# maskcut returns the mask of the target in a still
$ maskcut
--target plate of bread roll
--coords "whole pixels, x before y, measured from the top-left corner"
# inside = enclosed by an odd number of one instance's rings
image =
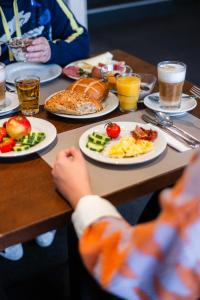
[[[75,81],[71,84],[64,90],[59,91],[50,96],[46,99],[44,107],[49,112],[54,114],[65,118],[78,119],[86,119],[95,118],[106,115],[114,110],[118,107],[119,101],[117,96],[113,93],[109,92],[107,84],[101,80],[93,78],[82,78]]]

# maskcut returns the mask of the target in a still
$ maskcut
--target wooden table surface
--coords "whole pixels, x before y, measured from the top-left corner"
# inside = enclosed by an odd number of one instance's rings
[[[51,176],[51,169],[44,160],[43,160],[36,154],[22,158],[6,159],[0,161],[0,182],[1,186],[0,205],[0,250],[15,243],[27,241],[41,233],[63,225],[70,220],[71,208],[56,191]],[[173,184],[182,172],[182,168],[178,168],[169,173],[147,181],[139,185],[130,187],[122,191],[119,191],[113,195],[106,195],[107,198],[115,204],[121,199],[132,198],[160,189]],[[63,119],[46,113],[41,105],[40,113],[36,116],[47,120],[56,126],[58,133],[73,129],[92,123],[92,121]],[[115,60],[125,60],[128,65],[132,66],[135,72],[156,74],[156,67],[140,59],[119,50],[113,50]],[[42,100],[53,92],[64,88],[70,81],[63,77],[49,83],[41,87],[41,92]],[[100,119],[100,120],[117,116],[121,114],[118,109],[116,111]],[[198,101],[198,105],[191,113],[200,118],[200,105]],[[192,83],[185,82],[184,91],[188,92]]]

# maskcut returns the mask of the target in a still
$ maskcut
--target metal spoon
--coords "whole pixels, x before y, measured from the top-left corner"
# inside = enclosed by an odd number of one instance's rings
[[[172,119],[166,114],[162,112],[155,112],[156,116],[161,123],[165,126],[167,127],[171,127],[174,128],[174,129],[185,137],[192,141],[193,142],[199,143],[200,145],[200,140],[199,140],[184,130],[180,128],[175,125],[174,124]]]
[[[160,98],[158,95],[149,95],[148,98],[152,101],[159,102]],[[187,100],[191,99],[195,99],[195,96],[193,96],[185,95],[184,97],[184,95],[180,98],[185,99],[189,99]]]

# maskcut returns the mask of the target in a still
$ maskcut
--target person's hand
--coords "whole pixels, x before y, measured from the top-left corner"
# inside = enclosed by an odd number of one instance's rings
[[[53,178],[57,188],[62,195],[68,200],[72,207],[75,208],[79,201],[81,197],[92,194],[91,189],[89,177],[84,158],[79,150],[75,148],[70,148],[60,152],[57,156],[52,172]]]
[[[36,39],[35,39],[32,41],[32,45],[27,48],[27,52],[26,57],[28,62],[40,62],[45,63],[49,61],[51,57],[51,49],[48,40],[44,37],[40,37]]]

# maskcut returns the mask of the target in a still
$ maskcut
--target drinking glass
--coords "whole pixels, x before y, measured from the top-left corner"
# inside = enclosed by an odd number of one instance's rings
[[[160,100],[160,104],[161,108],[179,108],[181,104],[182,93],[186,72],[186,66],[184,63],[176,61],[163,61],[165,62],[160,62],[157,67],[158,73],[159,88]]]
[[[32,39],[28,38],[20,38],[16,37],[9,40],[8,45],[8,46],[12,53],[16,61],[26,62],[27,61],[26,57],[27,49],[32,43]]]
[[[22,114],[26,115],[27,116],[31,116],[39,112],[39,104],[40,84],[40,78],[36,76],[20,76],[15,79],[15,83],[19,100]]]
[[[116,92],[116,76],[124,73],[128,74],[133,72],[131,71],[133,71],[131,67],[127,65],[122,65],[116,66],[116,64],[112,63],[111,64],[107,64],[102,66],[100,69],[102,76],[104,80],[108,85],[109,90]]]
[[[117,93],[118,93],[120,107],[120,111],[124,112],[129,111],[136,111],[137,109],[137,104],[139,97],[140,91],[140,87],[141,79],[139,75],[135,73],[131,73],[125,74],[118,75],[116,78]]]
[[[2,63],[0,63],[0,104],[2,105],[4,103],[5,99],[5,94],[6,90],[5,85],[5,65]]]

